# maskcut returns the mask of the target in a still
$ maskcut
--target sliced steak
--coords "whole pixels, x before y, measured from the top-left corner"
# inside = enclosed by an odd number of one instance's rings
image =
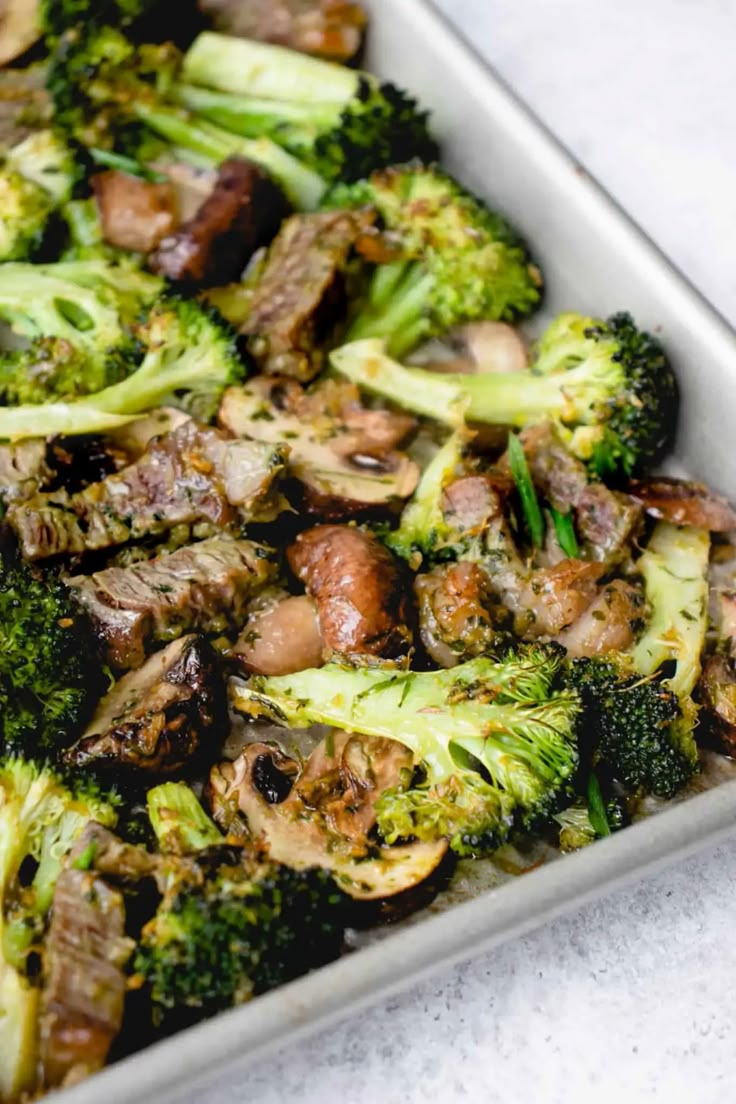
[[[616,559],[629,552],[632,539],[641,525],[642,507],[629,495],[611,490],[600,482],[591,482],[585,465],[570,454],[549,425],[540,425],[527,430],[520,436],[535,485],[557,510],[563,513],[574,511],[577,533],[588,545],[595,558],[603,560]]]
[[[18,501],[30,498],[51,480],[53,473],[49,464],[47,444],[44,439],[31,439],[15,444],[0,444],[0,498],[5,502]]]
[[[369,211],[337,211],[293,216],[284,223],[270,250],[251,302],[248,317],[241,330],[247,336],[249,351],[262,371],[308,381],[318,374],[324,363],[324,344],[345,316],[346,308],[345,270],[356,242],[372,225],[373,217]]]
[[[511,617],[508,611],[493,600],[487,573],[477,564],[463,561],[439,566],[427,573],[416,577],[414,586],[419,616],[419,629],[422,642],[429,657],[441,667],[450,668],[461,662],[488,653],[501,632],[511,627]]]
[[[125,908],[122,894],[109,886],[94,872],[66,868],[60,875],[56,884],[44,957],[45,966],[40,1019],[40,1055],[45,1088],[74,1084],[105,1066],[111,1045],[121,1029],[127,982],[124,970],[135,945],[125,934]]]
[[[199,9],[213,20],[216,29],[231,35],[282,45],[298,51],[341,63],[351,61],[360,51],[367,22],[367,14],[361,4],[344,0],[250,0],[245,4],[240,0],[199,0]]]
[[[226,536],[219,536],[181,549],[168,555],[126,567],[113,567],[89,576],[74,577],[68,581],[82,606],[89,612],[112,666],[124,669],[139,667],[143,663],[146,652],[156,641],[167,641],[191,631],[214,633],[242,624],[249,601],[276,574],[276,567],[268,560],[265,548],[248,541],[238,541]]]
[[[74,768],[111,768],[117,774],[122,770],[165,776],[201,764],[210,751],[210,761],[224,738],[227,714],[225,687],[214,650],[204,637],[192,634],[173,642],[149,658],[141,668],[125,675],[101,701],[93,718],[80,740],[65,753],[65,763]]]
[[[117,170],[112,170],[94,175],[91,180],[100,216],[103,239],[114,247],[140,253],[149,253],[158,246],[161,241],[174,232],[178,222],[176,192],[170,183],[153,183]]]
[[[257,517],[275,477],[283,468],[287,452],[283,447],[242,440],[231,440],[219,431],[190,421],[154,440],[139,460],[117,473],[73,495],[63,491],[40,494],[8,511],[8,520],[17,535],[25,558],[32,560],[103,549],[167,532],[176,525],[206,522],[221,529]]]
[[[175,282],[199,286],[223,285],[238,279],[254,252],[272,240],[289,211],[288,201],[275,183],[255,164],[240,158],[229,158],[220,168],[213,188],[194,216],[183,224],[175,234],[165,238],[150,260],[150,268]]]
[[[300,534],[287,553],[289,564],[316,603],[320,627],[327,651],[335,657],[357,662],[378,658],[407,661],[411,650],[412,635],[408,627],[407,583],[400,563],[373,534],[347,526],[321,525]]]

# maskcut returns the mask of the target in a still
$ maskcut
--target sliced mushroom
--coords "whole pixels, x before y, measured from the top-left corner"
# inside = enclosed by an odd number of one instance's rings
[[[250,613],[243,630],[229,655],[244,671],[269,676],[285,675],[299,671],[322,666],[325,661],[325,644],[320,628],[315,602],[307,595],[293,596],[283,593],[257,605]]]
[[[133,463],[145,453],[153,440],[175,430],[190,419],[190,415],[174,407],[162,407],[151,411],[139,418],[107,434],[107,438],[113,446],[125,455],[129,463]]]
[[[216,655],[205,639],[193,634],[178,640],[151,656],[141,668],[124,676],[103,699],[83,736],[64,756],[68,764],[77,767],[97,766],[167,775],[192,765],[207,754],[207,738],[219,729],[224,732],[226,712],[225,690],[217,669]]]
[[[219,413],[220,423],[236,436],[247,436],[268,443],[287,442],[290,448],[289,469],[305,488],[307,510],[327,520],[338,520],[380,507],[398,506],[414,493],[419,477],[419,467],[403,453],[393,450],[415,427],[414,420],[388,411],[368,410],[360,406],[354,388],[341,389],[333,396],[321,388],[315,396],[305,393],[295,381],[257,376],[244,387],[230,388],[224,394]]]
[[[445,337],[427,344],[413,355],[411,362],[431,370],[446,373],[479,374],[512,372],[526,370],[530,364],[527,348],[519,331],[505,323],[493,321],[479,321],[455,330]]]
[[[210,776],[210,796],[215,820],[231,835],[244,830],[267,851],[271,858],[298,870],[318,866],[329,869],[342,889],[353,898],[368,901],[393,897],[419,885],[437,871],[447,853],[447,841],[379,848],[367,838],[367,826],[374,822],[373,804],[387,782],[399,783],[404,761],[402,754],[386,746],[392,742],[361,739],[338,732],[333,751],[323,743],[316,751],[287,798],[277,804],[270,803],[257,785],[258,772],[264,770],[263,760],[270,760],[281,770],[287,757],[275,753],[271,746],[260,744],[249,745],[234,763],[226,763],[214,768]],[[303,779],[305,792],[299,791]]]
[[[713,493],[705,484],[671,478],[659,477],[655,479],[640,481],[631,481],[628,487],[628,493],[643,505],[647,513],[654,517],[668,521],[674,524],[691,526],[717,532],[727,532],[736,529],[736,513],[725,499]]]
[[[0,65],[5,65],[24,54],[39,39],[41,32],[38,15],[38,0],[2,0],[0,7]]]
[[[711,655],[705,662],[698,688],[698,695],[703,707],[701,717],[705,721],[704,732],[706,740],[724,754],[736,758],[736,671],[733,660],[722,654]]]
[[[287,551],[289,565],[316,603],[322,635],[329,655],[353,662],[371,662],[382,659],[406,662],[411,652],[412,635],[408,626],[407,584],[402,565],[373,534],[350,526],[321,525],[301,533]]]

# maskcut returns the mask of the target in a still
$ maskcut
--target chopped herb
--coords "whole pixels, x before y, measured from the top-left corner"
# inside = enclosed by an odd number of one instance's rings
[[[551,512],[558,542],[563,553],[570,559],[578,558],[580,550],[575,531],[572,512],[564,514],[552,507]]]
[[[588,782],[587,792],[588,806],[588,814],[590,822],[599,837],[609,836],[611,831],[599,782],[595,774],[591,773]]]
[[[97,850],[97,841],[93,839],[75,860],[72,865],[75,870],[85,871],[91,868],[95,858]]]
[[[516,434],[509,433],[508,452],[511,471],[519,493],[524,518],[534,546],[538,548],[542,546],[544,538],[544,521],[523,448]]]

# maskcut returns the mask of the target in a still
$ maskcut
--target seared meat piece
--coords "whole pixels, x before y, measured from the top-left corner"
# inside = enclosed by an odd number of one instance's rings
[[[161,651],[154,653],[140,668],[125,675],[101,701],[93,718],[79,741],[65,753],[65,761],[72,767],[112,768],[116,773],[125,770],[163,776],[197,764],[206,757],[208,737],[212,736],[210,758],[217,747],[216,738],[224,735],[227,713],[225,689],[213,648],[202,636],[190,635],[174,641]]]
[[[157,408],[129,423],[106,434],[106,440],[110,442],[118,453],[126,458],[127,463],[131,463],[141,458],[157,438],[174,431],[192,419],[190,415],[174,406]]]
[[[564,513],[574,510],[576,528],[580,538],[589,544],[591,553],[598,559],[605,560],[616,559],[629,552],[632,538],[641,525],[642,508],[628,495],[613,491],[600,482],[591,482],[584,464],[571,455],[548,424],[526,429],[520,436],[535,485],[557,510]]]
[[[419,614],[419,628],[421,639],[430,658],[441,667],[450,668],[461,662],[487,653],[497,639],[499,633],[510,627],[511,616],[505,608],[493,602],[487,573],[478,565],[469,561],[442,565],[427,573],[416,577],[414,586]]]
[[[367,15],[362,5],[348,0],[250,0],[245,4],[240,0],[199,0],[200,11],[214,20],[214,28],[228,34],[272,43],[341,63],[351,61],[359,53],[367,23]]]
[[[45,1087],[71,1086],[105,1066],[110,1047],[121,1028],[127,981],[124,970],[135,944],[125,936],[125,912],[122,894],[109,886],[94,872],[67,868],[60,875],[56,884],[44,957],[44,983],[41,1001],[40,1030],[40,1055]]]
[[[125,882],[136,882],[149,877],[154,877],[161,867],[160,856],[146,851],[143,847],[125,842],[111,830],[94,821],[87,824],[76,838],[68,858],[69,865],[74,867],[76,862],[84,857],[85,865],[89,862],[89,868],[104,877]]]
[[[169,183],[153,183],[117,170],[111,170],[94,175],[91,181],[100,215],[103,239],[111,245],[121,249],[142,253],[148,253],[155,249],[163,239],[175,231],[178,221],[176,194],[174,189]]]
[[[370,533],[345,526],[321,525],[301,533],[287,552],[289,564],[316,603],[320,627],[328,654],[353,661],[383,659],[406,660],[411,650],[412,636],[407,624],[407,584],[399,561]]]
[[[141,666],[149,646],[158,641],[166,641],[194,630],[212,633],[240,624],[252,596],[272,579],[276,569],[261,546],[220,535],[150,561],[104,570],[95,574],[69,579],[69,585],[76,589],[77,599],[90,615],[112,666],[127,669]]]
[[[256,164],[234,156],[221,165],[213,188],[194,216],[184,223],[176,233],[162,241],[149,263],[152,270],[178,283],[201,286],[221,285],[237,279],[256,250],[270,242],[289,211],[288,201],[278,187]]]
[[[175,430],[154,440],[137,462],[74,495],[62,491],[36,495],[27,502],[10,508],[7,518],[18,537],[25,558],[32,560],[107,548],[169,531],[178,524],[210,523],[222,529],[268,511],[263,501],[285,460],[286,449],[243,440],[231,440],[216,429],[205,428],[190,420]]]
[[[513,490],[513,480],[505,472],[464,476],[454,481],[444,489],[442,501],[442,509],[445,520],[455,533],[467,537],[476,536],[482,534],[490,522],[502,516],[505,502]]]
[[[556,638],[557,642],[565,646],[569,655],[575,658],[603,654],[614,651],[627,651],[632,645],[645,620],[645,601],[640,587],[626,581],[618,579],[602,586],[598,595],[577,620],[561,632]]]
[[[446,840],[378,848],[367,835],[375,823],[375,802],[385,789],[401,786],[412,767],[412,757],[394,746],[396,742],[338,732],[333,734],[334,748],[329,750],[327,740],[316,748],[300,775],[299,764],[268,744],[250,744],[235,762],[225,762],[214,768],[210,775],[209,794],[214,817],[228,835],[242,835],[258,842],[272,859],[299,870],[316,866],[329,869],[342,889],[351,896],[364,900],[387,898],[419,885],[438,869],[447,852]],[[280,801],[272,790],[273,778],[282,777],[288,796]],[[298,775],[290,793],[290,779]]]
[[[0,148],[7,150],[18,144],[35,130],[51,123],[53,114],[53,104],[45,85],[47,71],[44,65],[33,65],[21,68],[0,68]]]
[[[346,315],[345,270],[354,246],[359,237],[370,229],[374,217],[366,211],[337,211],[293,216],[285,222],[271,247],[251,302],[248,317],[240,330],[248,337],[248,349],[261,370],[271,374],[282,374],[307,382],[316,376],[324,364],[324,352],[322,346]]]
[[[712,493],[706,485],[695,482],[661,477],[640,481],[634,480],[629,483],[629,492],[651,516],[682,526],[691,526],[717,532],[727,532],[736,529],[736,513],[725,499]]]
[[[403,415],[384,410],[370,410],[361,406],[357,389],[352,385],[329,380],[307,394],[296,381],[285,378],[258,376],[242,387],[229,388],[224,394],[219,413],[220,422],[232,433],[267,442],[287,441],[290,449],[289,470],[304,487],[304,508],[326,520],[340,520],[381,507],[395,507],[407,499],[415,490],[419,477],[419,467],[404,454],[393,450],[415,429],[416,421]]]
[[[13,444],[0,444],[0,498],[5,502],[24,500],[30,498],[49,482],[53,474],[48,462],[48,452],[45,440],[39,439],[31,439]]]
[[[708,742],[724,754],[736,758],[736,670],[733,659],[725,655],[719,653],[709,656],[704,663],[697,693],[703,708],[701,717],[704,722],[702,733]]]
[[[314,601],[309,596],[291,596],[282,594],[252,611],[238,640],[230,653],[232,659],[247,672],[270,676],[283,675],[322,666],[325,654],[325,646]]]

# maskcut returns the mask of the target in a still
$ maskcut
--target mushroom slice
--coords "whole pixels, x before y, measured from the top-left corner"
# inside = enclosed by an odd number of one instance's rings
[[[244,671],[269,676],[283,675],[322,666],[325,660],[325,643],[321,632],[316,604],[308,595],[292,596],[283,592],[263,602],[257,599],[241,634],[229,655]]]
[[[736,670],[733,660],[719,653],[711,656],[705,661],[698,689],[698,696],[702,704],[705,723],[705,733],[707,741],[725,755],[736,758]]]
[[[414,421],[385,411],[370,411],[354,406],[335,412],[319,408],[294,382],[256,377],[245,386],[228,389],[224,394],[219,414],[220,423],[235,436],[247,436],[265,443],[288,443],[290,450],[289,466],[292,473],[306,489],[306,509],[327,519],[336,520],[373,508],[399,504],[409,498],[416,488],[420,474],[418,466],[403,453],[393,450],[397,437],[405,438],[415,425]]]
[[[141,668],[124,676],[103,699],[83,736],[65,755],[66,763],[76,767],[95,766],[146,772],[157,775],[168,775],[201,758],[206,749],[206,738],[217,728],[224,729],[226,710],[225,689],[218,672],[215,653],[205,638],[192,634],[178,640],[151,656]]]
[[[659,477],[655,479],[642,481],[632,480],[627,488],[628,494],[641,503],[649,515],[681,526],[685,525],[717,532],[727,532],[736,529],[736,513],[725,499],[715,494],[704,484],[671,478]]]
[[[494,321],[473,322],[452,332],[446,337],[429,342],[412,356],[411,362],[436,372],[470,374],[502,373],[526,370],[529,365],[529,357],[526,345],[519,331],[506,323]]]
[[[26,52],[38,39],[41,33],[38,16],[38,0],[4,0],[0,6],[0,65],[6,65]]]
[[[210,794],[215,818],[227,833],[246,832],[264,847],[272,859],[299,870],[317,866],[330,870],[339,886],[354,899],[367,901],[391,898],[424,883],[438,868],[447,854],[447,841],[419,842],[393,847],[377,846],[368,839],[367,828],[375,821],[374,804],[381,792],[399,781],[405,757],[386,746],[394,742],[334,733],[334,747],[325,741],[314,751],[288,797],[279,804],[270,804],[259,787],[258,778],[268,773],[263,764],[271,764],[270,770],[283,770],[289,758],[266,744],[249,744],[235,763],[224,763],[214,768],[210,776]]]

